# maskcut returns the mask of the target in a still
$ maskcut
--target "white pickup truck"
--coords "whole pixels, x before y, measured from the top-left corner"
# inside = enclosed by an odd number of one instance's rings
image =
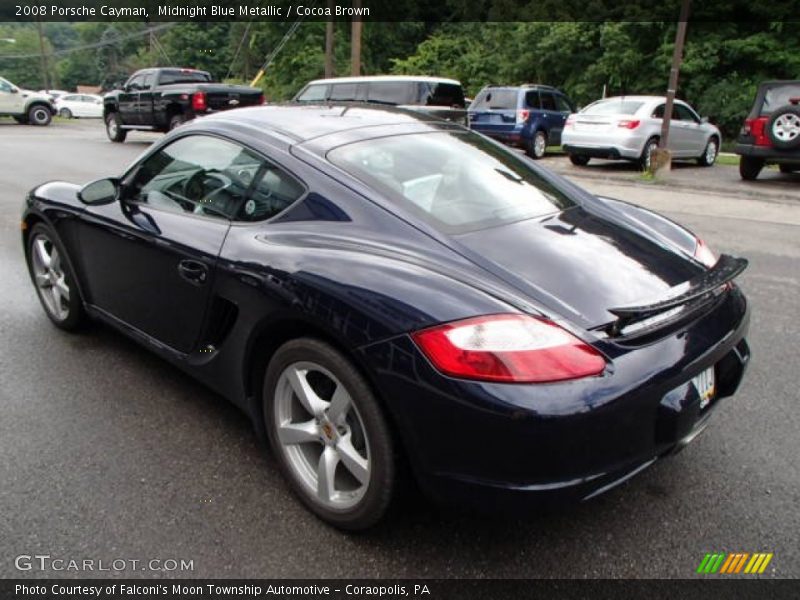
[[[0,116],[12,116],[19,124],[29,123],[33,125],[45,126],[49,124],[56,111],[50,96],[32,91],[19,88],[4,78],[0,77]]]

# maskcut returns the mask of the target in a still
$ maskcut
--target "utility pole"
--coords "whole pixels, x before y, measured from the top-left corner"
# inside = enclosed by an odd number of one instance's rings
[[[44,37],[41,22],[37,17],[36,21],[39,38],[41,55],[41,59],[43,75],[44,89],[49,92],[51,88],[50,85],[50,80],[48,63],[45,48]]]
[[[361,76],[361,45],[362,25],[361,16],[355,16],[352,21],[351,38],[351,76]],[[361,0],[353,0],[353,8],[357,9],[361,7]]]
[[[677,90],[680,67],[682,60],[691,0],[683,0],[676,34],[672,61],[667,92],[658,151],[651,158],[649,170],[653,173],[663,168],[668,168],[671,162],[671,157],[668,146],[670,126],[675,95]]]
[[[325,53],[325,69],[324,74],[325,78],[329,78],[334,77],[334,37],[335,29],[334,31],[335,22],[331,20],[326,22]],[[328,0],[328,7],[333,13],[333,0]]]

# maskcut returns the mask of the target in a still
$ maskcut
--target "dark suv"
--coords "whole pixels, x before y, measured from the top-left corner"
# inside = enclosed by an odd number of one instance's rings
[[[470,128],[508,144],[524,148],[530,156],[537,159],[544,156],[546,145],[559,145],[566,118],[575,111],[574,103],[562,92],[552,86],[533,84],[527,84],[522,86],[486,86],[477,96],[470,106],[468,113]]]
[[[753,106],[740,132],[734,152],[741,156],[739,169],[741,177],[746,180],[755,180],[765,164],[777,164],[782,172],[787,173],[800,169],[800,81],[768,81],[759,86]]]

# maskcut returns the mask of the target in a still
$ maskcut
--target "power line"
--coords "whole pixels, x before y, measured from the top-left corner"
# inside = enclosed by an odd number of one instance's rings
[[[150,34],[173,27],[176,23],[168,23],[154,27],[145,30],[121,36],[116,36],[111,40],[103,42],[103,41],[50,52],[49,55],[64,55],[79,51],[93,49],[117,44],[125,40]],[[6,55],[0,54],[0,59],[21,59],[38,58],[40,55],[36,53],[34,54]]]
[[[295,21],[279,43],[267,57],[253,80],[251,81],[250,86],[254,87],[263,76],[266,70],[270,65],[278,54],[295,32],[303,20],[303,16],[298,16],[297,20]],[[311,3],[311,8],[316,4],[316,0]]]
[[[237,47],[237,49],[228,69],[225,79],[229,78],[232,71],[234,65],[238,57],[244,42],[247,36],[252,24],[252,18],[247,24],[243,34]]]

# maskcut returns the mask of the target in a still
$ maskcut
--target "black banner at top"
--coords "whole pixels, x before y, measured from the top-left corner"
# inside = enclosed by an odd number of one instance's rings
[[[401,21],[496,21],[677,21],[683,0],[441,0],[433,3],[429,0],[0,0],[0,21],[128,21],[151,22],[202,21],[293,21],[299,19],[316,21],[357,19],[380,22]],[[756,23],[800,22],[800,0],[773,0],[769,2],[755,2],[751,0],[693,0],[689,20],[706,22],[737,21]]]

